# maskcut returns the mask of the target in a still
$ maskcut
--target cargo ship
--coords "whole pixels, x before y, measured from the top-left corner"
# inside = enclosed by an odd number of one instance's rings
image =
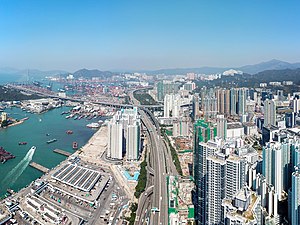
[[[57,141],[57,139],[52,139],[48,141],[45,143],[49,144]]]
[[[15,158],[16,157],[12,154],[6,151],[5,151],[3,147],[0,147],[0,162],[5,163],[7,160]]]

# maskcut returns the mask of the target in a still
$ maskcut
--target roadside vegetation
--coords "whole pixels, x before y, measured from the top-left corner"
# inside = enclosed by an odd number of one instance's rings
[[[142,192],[144,192],[146,187],[147,179],[147,172],[146,168],[147,164],[146,158],[146,154],[145,152],[145,157],[143,162],[140,165],[141,169],[140,170],[140,174],[138,179],[138,183],[135,189],[134,197],[139,198]]]
[[[135,91],[133,94],[135,99],[137,99],[140,103],[142,105],[156,105],[157,103],[149,94],[143,91]]]
[[[136,212],[138,207],[138,204],[136,203],[132,203],[130,208],[131,212],[131,213],[130,217],[126,218],[126,219],[129,223],[129,225],[134,225],[135,220],[136,216]]]
[[[145,157],[143,161],[140,165],[141,169],[140,170],[140,174],[138,179],[138,183],[135,189],[134,197],[139,198],[141,194],[145,191],[147,180],[147,172],[146,168],[147,164],[146,153],[145,151]],[[136,217],[136,213],[138,206],[138,204],[136,203],[132,203],[130,208],[131,212],[131,216],[125,219],[129,222],[129,225],[133,225]]]
[[[163,128],[161,130],[164,136],[164,138],[167,142],[167,143],[169,146],[171,153],[172,159],[176,168],[176,169],[179,174],[179,175],[183,175],[182,170],[178,156],[176,149],[173,147],[167,135],[166,130],[167,129]]]

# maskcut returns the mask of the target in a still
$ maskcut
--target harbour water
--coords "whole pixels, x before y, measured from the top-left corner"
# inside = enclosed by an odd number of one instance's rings
[[[13,108],[4,110],[10,115],[8,116],[18,119],[29,117],[24,123],[4,129],[0,129],[0,146],[3,146],[5,150],[13,154],[17,157],[8,161],[4,164],[0,163],[0,196],[3,196],[8,188],[18,191],[42,175],[41,172],[29,166],[29,162],[32,161],[40,164],[50,169],[54,167],[67,157],[53,152],[53,150],[57,148],[73,153],[72,144],[75,140],[77,142],[79,148],[87,143],[96,130],[90,129],[85,126],[89,123],[94,122],[100,119],[86,121],[86,119],[77,120],[71,119],[65,119],[65,115],[61,115],[62,112],[69,110],[69,108],[61,107],[42,114],[33,114],[25,112],[18,108]],[[51,139],[57,139],[57,141],[50,144],[45,143]],[[73,134],[66,134],[66,130],[72,130]],[[27,145],[19,145],[18,142],[27,142]],[[36,151],[30,150],[32,146],[36,146]],[[105,120],[107,118],[101,118],[101,120]]]

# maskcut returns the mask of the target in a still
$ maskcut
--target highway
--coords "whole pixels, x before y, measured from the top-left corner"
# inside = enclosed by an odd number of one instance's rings
[[[168,225],[168,209],[167,188],[166,177],[169,175],[178,175],[172,159],[171,154],[169,149],[163,140],[158,122],[152,113],[148,108],[156,108],[161,107],[161,105],[149,106],[141,105],[133,96],[134,91],[128,92],[133,104],[125,104],[102,102],[92,102],[92,103],[110,106],[121,107],[132,107],[134,106],[139,107],[142,122],[147,129],[151,146],[149,156],[148,165],[151,166],[147,171],[149,180],[147,183],[146,191],[140,196],[138,207],[135,225],[141,225],[148,219],[151,225]],[[17,88],[24,91],[33,91],[20,86],[12,86],[13,88]],[[61,99],[81,102],[85,100],[69,98],[61,98]],[[58,98],[58,96],[41,93],[37,93],[45,96]],[[151,208],[157,208],[157,212],[151,212]],[[152,175],[148,172],[151,171]],[[152,176],[154,171],[154,177]]]
[[[7,84],[8,87],[24,91],[29,93],[36,94],[40,95],[41,96],[53,98],[59,98],[59,99],[72,101],[79,102],[83,102],[88,100],[78,98],[70,97],[59,97],[57,93],[53,92],[52,94],[48,93],[43,93],[43,92],[27,88],[20,85]],[[122,108],[126,108],[136,106],[134,107],[149,108],[160,108],[164,106],[160,105],[140,105],[139,102],[135,105],[129,104],[125,104],[110,102],[101,102],[97,101],[99,102],[90,102],[94,104],[99,104],[104,106],[108,106]],[[148,88],[143,88],[139,89],[135,89],[137,90],[141,90],[146,89]]]
[[[177,173],[176,169],[172,160],[171,155],[169,150],[166,146],[162,139],[160,128],[158,122],[152,113],[152,112],[145,108],[141,108],[140,113],[142,121],[146,128],[147,128],[149,141],[151,146],[149,155],[152,168],[154,171],[154,178],[153,195],[148,196],[147,189],[144,195],[144,192],[139,200],[139,205],[138,205],[136,225],[141,225],[145,220],[149,214],[150,208],[144,207],[148,204],[151,205],[151,208],[156,208],[159,210],[156,212],[150,212],[150,225],[168,225],[168,209],[167,188],[166,177],[169,175],[176,175]],[[129,95],[134,105],[140,104],[133,96],[133,92],[130,92]],[[148,203],[151,199],[151,204]]]

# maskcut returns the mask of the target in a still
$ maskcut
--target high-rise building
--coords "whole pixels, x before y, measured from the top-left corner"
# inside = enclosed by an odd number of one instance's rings
[[[231,154],[227,159],[223,153],[216,153],[215,155],[207,157],[207,168],[206,181],[207,183],[205,201],[206,199],[206,216],[207,214],[206,223],[207,225],[214,224],[220,224],[223,220],[222,207],[222,203],[223,199],[230,199],[242,188],[245,183],[245,161],[237,156]]]
[[[292,173],[292,186],[291,195],[292,193],[291,200],[291,210],[290,208],[291,214],[291,225],[296,225],[300,224],[300,173],[298,169],[298,167],[296,171]]]
[[[230,114],[232,115],[236,115],[237,113],[237,90],[233,88],[231,89],[230,90]]]
[[[214,94],[209,94],[202,99],[202,103],[203,107],[202,109],[204,114],[205,119],[208,119],[215,118],[218,112],[217,105],[217,99]]]
[[[113,118],[109,121],[108,126],[108,138],[109,140],[107,152],[107,157],[114,159],[122,159],[125,152],[126,152],[127,160],[137,160],[140,155],[141,146],[140,123],[141,125],[136,106],[132,109],[123,109],[115,114]]]
[[[157,101],[163,101],[166,94],[176,94],[178,91],[181,84],[172,81],[166,80],[162,81],[160,81],[156,84],[157,96]]]
[[[166,96],[165,94],[164,101],[164,117],[168,118],[172,116],[173,101],[174,95],[170,94],[172,95],[167,94]]]
[[[245,114],[246,102],[247,95],[246,93],[247,89],[243,88],[239,88],[241,89],[238,89],[238,99],[237,104],[238,108],[237,109],[238,115],[240,115],[240,116]]]
[[[227,131],[227,121],[225,117],[223,116],[225,115],[217,115],[217,136],[222,138],[225,139],[226,139]]]
[[[207,157],[212,156],[219,150],[219,148],[218,144],[212,141],[209,141],[206,143],[200,141],[201,139],[198,134],[199,130],[200,129],[195,129],[194,136],[194,177],[196,185],[197,202],[196,207],[196,217],[199,222],[199,224],[206,224],[206,199],[207,195],[206,191],[207,189],[206,185],[207,181],[206,182],[207,174]]]
[[[181,137],[189,136],[190,134],[189,128],[190,122],[190,118],[187,116],[182,116],[184,117],[180,117],[174,120],[173,127],[173,135],[174,137],[183,136]]]
[[[109,139],[108,143],[107,156],[108,158],[117,159],[122,159],[124,148],[124,141],[123,124],[118,121],[110,121],[108,124],[108,131]]]
[[[220,114],[230,115],[230,91],[225,89],[218,89],[216,92],[217,99],[217,103],[218,111]]]
[[[300,99],[295,97],[292,101],[293,112],[298,113],[300,112]]]
[[[265,127],[273,125],[274,126],[276,126],[276,104],[274,100],[268,100],[268,99],[264,101],[264,125]]]
[[[192,104],[192,117],[195,122],[198,118],[199,120],[200,115],[199,106],[199,96],[200,95],[197,94],[193,95]]]
[[[179,117],[181,112],[181,104],[184,102],[179,94],[166,94],[164,98],[164,117],[168,118],[173,117]]]
[[[220,159],[215,156],[208,156],[207,159],[207,169],[206,180],[207,184],[206,193],[205,200],[206,198],[206,216],[207,214],[206,223],[204,223],[208,225],[213,224],[221,224],[222,218],[222,201],[225,197],[225,185],[226,179],[225,181],[226,171],[226,164],[225,160]]]
[[[282,147],[280,143],[276,142],[274,143],[267,143],[267,145],[263,147],[263,174],[266,179],[267,184],[271,184],[274,186],[275,190],[278,194],[279,199],[277,200],[281,200],[283,188],[283,178],[284,168],[288,166],[289,165],[286,165],[282,158],[284,152]]]
[[[141,147],[140,128],[140,122],[138,121],[134,121],[132,125],[128,125],[127,129],[126,142],[127,160],[136,160],[139,158]]]

